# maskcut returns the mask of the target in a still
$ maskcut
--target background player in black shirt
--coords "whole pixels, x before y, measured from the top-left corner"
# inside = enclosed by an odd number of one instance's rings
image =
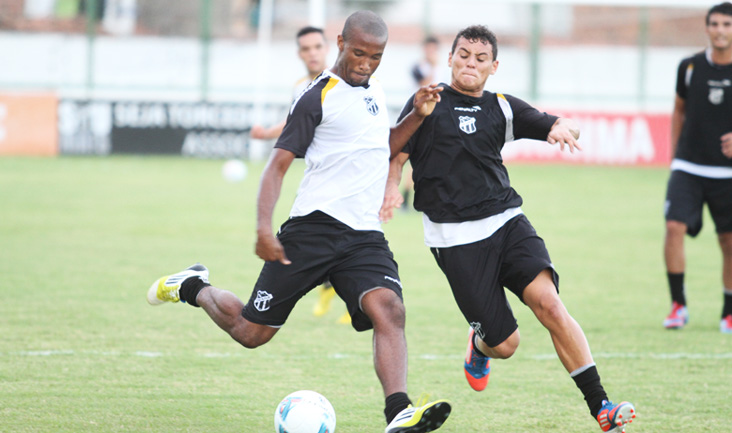
[[[667,189],[665,208],[666,229],[664,255],[672,302],[671,312],[663,322],[667,329],[681,329],[688,321],[684,283],[685,264],[684,241],[686,235],[694,237],[701,231],[703,206],[706,201],[715,225],[723,257],[722,274],[724,298],[720,330],[725,333],[732,333],[732,3],[726,2],[710,8],[706,18],[706,33],[709,39],[709,48],[683,60],[678,69],[676,96],[672,119],[671,143],[674,157]]]
[[[558,277],[545,246],[521,210],[522,198],[510,185],[508,174],[500,153],[505,143],[521,138],[545,140],[562,148],[578,149],[579,130],[576,122],[540,112],[518,98],[484,91],[486,80],[498,67],[496,37],[484,26],[471,26],[459,32],[454,41],[449,59],[453,74],[450,85],[442,84],[441,99],[403,149],[392,147],[392,167],[381,219],[388,220],[401,197],[397,191],[403,165],[408,158],[412,165],[415,188],[415,209],[422,211],[426,242],[449,283],[459,308],[471,326],[464,369],[467,380],[473,389],[480,391],[486,387],[490,371],[489,358],[507,358],[513,355],[519,344],[518,326],[506,297],[505,286],[528,306],[550,333],[559,358],[584,395],[591,413],[598,421],[602,431],[619,430],[636,415],[633,405],[627,402],[614,404],[608,400],[582,329],[567,311],[558,295]],[[412,104],[407,102],[401,117],[412,111]]]

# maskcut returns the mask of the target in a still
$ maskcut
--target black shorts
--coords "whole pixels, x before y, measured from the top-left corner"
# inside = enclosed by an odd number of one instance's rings
[[[383,233],[378,231],[358,231],[321,212],[315,212],[306,216],[291,218],[282,225],[277,236],[291,264],[286,266],[279,262],[265,262],[248,302],[243,309],[242,316],[251,322],[276,327],[283,325],[298,300],[315,287],[329,280],[338,294],[345,302],[352,319],[352,326],[358,331],[370,330],[373,325],[360,307],[361,297],[375,288],[387,288],[393,290],[402,299],[402,294],[397,265]]]
[[[480,337],[489,347],[495,347],[507,339],[519,327],[507,299],[504,287],[511,291],[523,302],[523,291],[543,269],[551,269],[555,286],[558,288],[558,275],[554,270],[546,246],[524,215],[519,215],[510,220],[490,237],[474,243],[446,248],[431,248],[434,257],[447,278],[458,306],[466,319]]]
[[[687,234],[694,237],[701,231],[703,206],[706,202],[718,233],[732,232],[732,179],[716,179],[701,177],[678,170],[673,170],[668,182],[665,206],[665,220],[679,221],[687,225]]]

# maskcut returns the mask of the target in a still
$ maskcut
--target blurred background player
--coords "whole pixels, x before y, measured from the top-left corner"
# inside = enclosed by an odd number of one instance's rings
[[[433,36],[429,36],[422,42],[423,54],[422,59],[415,64],[411,70],[411,74],[417,88],[425,86],[434,83],[442,82],[446,77],[439,72],[443,69],[439,67],[439,62],[441,58],[439,51],[439,40]]]
[[[711,8],[706,15],[706,34],[709,40],[709,48],[683,60],[678,69],[675,104],[672,114],[671,144],[674,156],[667,188],[665,207],[666,230],[664,250],[665,261],[673,308],[662,324],[668,329],[680,329],[688,322],[689,316],[686,304],[684,280],[685,268],[684,240],[686,235],[694,237],[701,231],[703,206],[706,202],[715,225],[723,257],[722,272],[724,299],[720,329],[723,333],[732,333],[732,3],[725,2]]]
[[[410,73],[414,84],[415,90],[433,83],[441,83],[449,81],[449,74],[445,72],[450,70],[444,66],[440,67],[440,47],[439,40],[433,36],[427,36],[422,44],[423,55],[421,59],[411,67]],[[401,184],[401,192],[403,199],[403,203],[401,207],[402,211],[409,211],[412,207],[410,197],[414,187],[411,164],[407,163],[406,168],[406,172]]]
[[[325,69],[329,48],[323,30],[315,27],[308,26],[299,30],[296,36],[298,48],[298,54],[309,74],[297,81],[293,93],[293,100]],[[332,300],[335,296],[335,291],[328,280],[318,290],[319,298],[313,309],[313,314],[318,317],[325,315],[330,309]],[[250,134],[253,139],[275,139],[280,136],[286,123],[286,119],[281,122],[268,128],[258,125],[253,125]],[[338,318],[338,323],[347,324],[351,322],[350,316],[347,311]]]
[[[298,55],[308,71],[308,75],[297,81],[293,93],[293,100],[306,88],[308,84],[322,72],[326,67],[327,57],[329,50],[323,30],[319,28],[308,26],[299,30],[296,36],[298,48]],[[280,136],[287,120],[285,119],[279,123],[268,128],[266,128],[261,125],[253,125],[250,132],[251,137],[255,139],[275,139]]]

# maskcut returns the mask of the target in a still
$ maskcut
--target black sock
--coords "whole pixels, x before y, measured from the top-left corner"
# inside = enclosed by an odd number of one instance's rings
[[[199,292],[204,288],[211,285],[203,282],[199,277],[190,277],[183,281],[179,290],[179,294],[181,301],[189,304],[195,307],[200,307],[196,302],[196,298]]]
[[[723,307],[722,318],[724,318],[731,314],[732,314],[732,290],[726,288],[724,292],[724,300]]]
[[[668,281],[670,289],[672,301],[685,306],[686,302],[684,286],[684,272],[677,274],[671,273],[667,273]]]
[[[401,411],[407,407],[412,403],[406,393],[401,392],[397,392],[390,395],[386,397],[385,402],[385,408],[384,413],[386,417],[387,424],[389,424]]]
[[[607,400],[607,396],[600,382],[600,378],[596,366],[592,364],[592,366],[572,377],[576,384],[583,394],[591,413],[594,418],[596,418],[602,406],[602,401]]]

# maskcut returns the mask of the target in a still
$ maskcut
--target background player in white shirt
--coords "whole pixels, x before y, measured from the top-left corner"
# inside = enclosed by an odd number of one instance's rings
[[[297,81],[293,91],[293,100],[306,88],[309,83],[319,75],[322,71],[326,69],[326,62],[329,49],[323,30],[319,28],[308,26],[299,30],[296,36],[299,57],[305,66],[308,72],[307,76],[303,77]],[[250,132],[251,138],[264,140],[271,139],[275,139],[279,137],[286,123],[286,119],[279,123],[270,127],[266,128],[261,125],[253,125]]]

